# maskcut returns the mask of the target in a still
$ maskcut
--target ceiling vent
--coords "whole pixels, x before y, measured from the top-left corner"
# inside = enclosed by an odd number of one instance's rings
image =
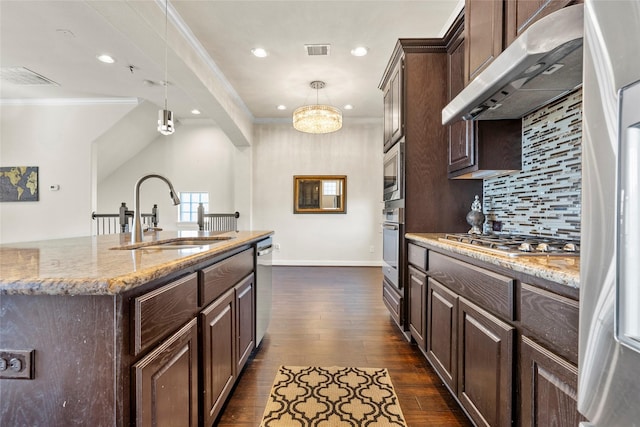
[[[328,44],[306,44],[305,47],[308,56],[328,56],[330,53],[330,45]]]
[[[57,83],[41,75],[23,67],[2,67],[0,70],[0,80],[4,82],[25,86],[30,85],[53,85],[58,86]]]

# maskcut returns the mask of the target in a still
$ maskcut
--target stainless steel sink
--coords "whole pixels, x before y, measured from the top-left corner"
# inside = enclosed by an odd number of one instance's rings
[[[139,249],[144,250],[148,249],[159,250],[170,250],[196,248],[220,243],[236,238],[233,236],[207,236],[205,237],[196,237],[176,238],[163,241],[147,242],[141,242],[136,244],[120,246],[112,248],[110,249],[129,250],[135,250]]]

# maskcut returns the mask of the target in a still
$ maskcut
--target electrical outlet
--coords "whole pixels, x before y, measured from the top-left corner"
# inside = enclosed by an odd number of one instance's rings
[[[281,248],[279,243],[275,243],[274,246],[275,250],[279,251],[280,249]]]
[[[34,379],[34,350],[0,350],[0,378],[9,379]]]
[[[375,248],[374,246],[370,246],[369,248],[369,252],[372,253],[374,253],[375,249]]]

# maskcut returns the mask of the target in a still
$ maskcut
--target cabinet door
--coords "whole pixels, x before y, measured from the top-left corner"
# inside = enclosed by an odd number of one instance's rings
[[[386,152],[392,146],[391,137],[392,131],[391,133],[392,126],[391,122],[392,114],[392,97],[393,95],[390,83],[386,88],[384,92],[384,98],[383,102],[384,112],[383,116],[384,120],[383,134],[384,152]]]
[[[203,391],[204,426],[212,426],[234,384],[236,377],[236,360],[235,339],[236,335],[235,322],[235,293],[233,287],[201,312],[202,341]]]
[[[428,285],[427,354],[427,358],[443,380],[455,395],[457,390],[457,318],[458,296],[433,279],[429,278]]]
[[[503,46],[503,0],[465,0],[465,83],[470,82],[502,52]]]
[[[241,371],[249,357],[255,346],[255,296],[254,275],[251,274],[235,287],[236,302],[237,342],[237,374]]]
[[[539,0],[535,1],[529,0],[506,0],[506,14],[505,35],[506,43],[505,48],[510,44],[523,32],[532,24],[539,19],[568,5],[575,2],[575,0]]]
[[[513,367],[513,344],[514,328],[466,300],[460,296],[458,307],[458,396],[461,403],[477,425],[500,426],[512,426],[512,409],[513,391],[512,387]]]
[[[426,274],[409,265],[409,327],[411,335],[422,349],[426,349],[426,309]]]
[[[197,393],[198,381],[197,326],[197,320],[193,319],[178,331],[167,339],[132,367],[135,395],[135,422],[137,426],[198,426],[198,397]]]
[[[391,142],[394,143],[400,139],[403,135],[404,130],[403,111],[403,61],[399,61],[390,82],[392,94],[391,105]]]
[[[473,127],[470,121],[461,120],[448,126],[449,134],[448,161],[448,172],[454,172],[473,165],[475,161],[474,157],[475,151],[473,148],[473,137],[471,134]],[[459,38],[453,46],[448,57],[448,74],[449,100],[452,100],[464,87],[465,80],[464,67],[464,63],[465,59],[464,55],[465,49],[464,38]]]
[[[573,365],[524,336],[523,335],[521,349],[521,401],[522,427],[545,426],[576,426],[584,419],[577,409],[577,368]]]

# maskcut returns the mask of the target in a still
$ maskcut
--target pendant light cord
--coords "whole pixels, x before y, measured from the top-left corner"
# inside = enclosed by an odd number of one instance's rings
[[[168,78],[167,66],[168,44],[168,4],[169,0],[165,0],[165,59],[164,63],[165,73],[165,78],[164,82],[165,90],[165,98],[164,109],[167,110],[168,82],[167,78]]]

